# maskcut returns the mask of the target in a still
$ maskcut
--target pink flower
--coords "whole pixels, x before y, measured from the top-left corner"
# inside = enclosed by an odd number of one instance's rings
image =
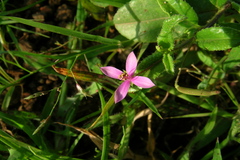
[[[115,99],[115,103],[117,103],[126,97],[127,94],[131,84],[132,83],[142,88],[150,88],[156,85],[149,79],[149,78],[141,76],[134,76],[137,66],[137,59],[134,53],[132,51],[128,56],[126,62],[126,71],[124,71],[124,72],[114,67],[108,66],[105,67],[101,67],[101,71],[107,76],[112,78],[117,79],[124,81],[117,89],[115,92],[114,99]]]

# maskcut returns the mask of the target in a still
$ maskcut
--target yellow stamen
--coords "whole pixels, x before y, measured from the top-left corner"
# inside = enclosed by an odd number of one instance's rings
[[[126,80],[128,76],[129,75],[125,72],[123,72],[120,76],[119,74],[119,79],[122,80]]]

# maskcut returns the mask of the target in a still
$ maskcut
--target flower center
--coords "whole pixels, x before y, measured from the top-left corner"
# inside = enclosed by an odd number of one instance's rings
[[[125,72],[123,72],[120,76],[119,74],[119,79],[125,81],[127,78],[128,80],[128,74]]]

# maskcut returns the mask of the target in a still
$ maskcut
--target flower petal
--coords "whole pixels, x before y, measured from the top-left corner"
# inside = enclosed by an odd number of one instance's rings
[[[104,67],[102,67],[100,68],[103,73],[107,76],[115,79],[119,79],[119,77],[123,72],[120,70],[114,67],[108,66]]]
[[[132,83],[140,87],[145,88],[150,88],[156,85],[149,79],[149,78],[141,76],[135,76],[131,81]]]
[[[132,82],[127,80],[125,81],[119,86],[115,92],[114,99],[115,99],[115,103],[117,103],[125,98],[127,94],[130,87],[130,83]]]
[[[132,77],[136,70],[137,66],[137,59],[134,53],[135,52],[131,52],[128,56],[126,62],[126,71],[128,75]]]

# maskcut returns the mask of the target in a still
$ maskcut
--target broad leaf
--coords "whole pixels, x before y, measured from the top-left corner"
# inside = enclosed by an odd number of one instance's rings
[[[138,41],[147,42],[155,42],[159,33],[160,32],[163,21],[169,17],[168,14],[163,11],[158,4],[156,0],[132,0],[119,9],[115,15],[113,20],[116,28],[122,35],[129,39],[134,39]]]
[[[228,0],[210,0],[211,3],[215,6],[219,8],[223,6],[227,1]]]
[[[105,7],[109,6],[110,5],[116,7],[120,7],[124,5],[126,3],[130,1],[131,0],[91,0],[92,3],[98,6]]]
[[[240,13],[240,4],[236,3],[237,2],[232,2],[232,7]]]
[[[163,60],[162,60],[165,67],[165,70],[169,73],[174,74],[174,64],[172,56],[168,53],[169,54],[164,54],[163,56]]]
[[[174,15],[178,14],[186,16],[190,22],[198,23],[198,19],[197,15],[193,9],[186,1],[180,0],[158,0],[159,3],[163,10],[169,14],[170,15]]]
[[[163,22],[162,30],[161,30],[160,34],[157,38],[157,43],[159,47],[160,50],[159,51],[163,49],[164,50],[173,50],[174,48],[174,39],[172,31],[174,27],[184,20],[187,17],[180,15],[176,15],[172,16],[168,19]]]
[[[202,25],[206,24],[207,21],[217,12],[217,8],[208,0],[186,0],[186,3],[187,1],[196,13],[197,13],[199,21],[199,24]]]
[[[239,55],[240,51],[240,47],[239,46],[237,47],[232,49],[230,53],[228,54],[228,58],[224,61],[223,66],[223,70],[224,68],[225,72],[227,72],[235,67],[235,66],[240,64],[240,53]]]
[[[240,45],[240,31],[232,28],[224,27],[213,27],[205,29],[204,29],[198,32],[197,35],[197,41],[199,46],[204,49],[212,51],[217,50],[224,50],[229,49],[236,46]]]

